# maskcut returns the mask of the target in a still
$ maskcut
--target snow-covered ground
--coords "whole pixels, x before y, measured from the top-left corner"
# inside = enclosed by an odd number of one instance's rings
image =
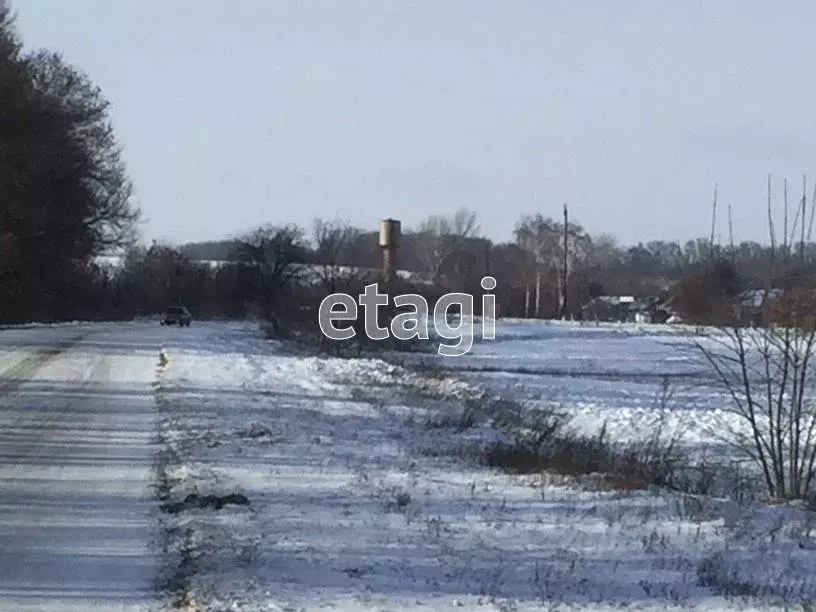
[[[0,437],[0,610],[150,609],[159,602],[183,610],[544,610],[565,609],[712,610],[791,609],[816,600],[816,519],[795,508],[751,506],[653,491],[599,491],[541,476],[516,477],[473,465],[451,454],[460,443],[495,431],[426,425],[430,411],[459,411],[461,397],[477,397],[483,387],[545,403],[555,399],[572,413],[577,427],[597,428],[603,419],[618,420],[617,434],[632,436],[630,417],[650,414],[662,373],[699,385],[699,370],[670,344],[683,341],[675,334],[520,324],[500,325],[497,341],[477,343],[471,356],[452,360],[464,379],[424,377],[375,359],[346,360],[305,357],[261,337],[255,325],[197,323],[185,330],[136,323],[18,328],[0,331],[0,390],[3,394]],[[667,412],[687,413],[699,421],[718,408],[715,395],[699,392]],[[160,365],[159,349],[170,359]]]
[[[161,373],[158,394],[166,456],[164,470],[167,495],[163,524],[169,565],[176,573],[165,578],[180,607],[192,610],[432,610],[673,609],[728,610],[770,609],[771,602],[800,602],[816,596],[814,545],[807,516],[794,509],[752,507],[651,491],[621,493],[583,490],[537,477],[515,477],[467,465],[443,452],[468,433],[424,428],[426,411],[445,405],[422,396],[462,397],[470,388],[453,380],[427,381],[377,360],[341,360],[297,357],[240,329],[213,328],[176,331],[167,346],[171,361]],[[558,360],[559,349],[577,356],[588,341],[561,334],[547,353],[525,350],[522,337],[480,346],[470,364],[493,359],[489,351],[505,351],[504,364],[522,358],[537,366]],[[663,350],[632,333],[627,338],[608,337],[607,362],[630,341],[654,362]],[[596,389],[597,410],[619,391],[608,386]],[[574,376],[558,382],[565,394]],[[589,354],[604,355],[599,344]]]
[[[719,437],[725,427],[739,429],[744,425],[730,413],[730,399],[695,346],[697,342],[711,351],[722,351],[721,343],[700,333],[716,335],[716,331],[674,326],[622,324],[593,325],[564,322],[498,321],[496,340],[479,339],[480,323],[475,323],[473,348],[469,354],[454,358],[435,357],[439,365],[456,373],[465,380],[484,385],[493,392],[533,407],[554,407],[568,415],[575,430],[592,435],[605,425],[612,438],[622,441],[641,439],[659,423],[668,435],[682,434],[682,442],[699,449],[727,452]],[[401,360],[410,362],[414,356],[400,356]]]

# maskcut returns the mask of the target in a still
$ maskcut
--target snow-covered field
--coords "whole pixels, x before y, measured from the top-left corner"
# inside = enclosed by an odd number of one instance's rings
[[[156,586],[168,606],[184,610],[549,610],[564,609],[713,610],[798,609],[816,600],[816,519],[795,508],[752,506],[651,490],[628,492],[583,489],[551,476],[512,476],[470,464],[450,453],[464,441],[497,433],[485,428],[426,427],[430,411],[459,412],[461,398],[477,396],[485,388],[538,402],[556,401],[572,414],[575,426],[594,431],[607,419],[619,436],[638,437],[631,423],[649,421],[662,376],[671,373],[673,384],[700,385],[699,369],[674,345],[684,340],[675,333],[502,323],[497,341],[477,343],[471,355],[445,362],[460,369],[455,378],[424,377],[376,359],[344,360],[306,357],[261,337],[255,325],[198,323],[186,330],[135,323],[0,330],[0,389],[3,393],[0,555],[0,609],[154,609]],[[673,415],[689,415],[688,427],[710,418],[721,400],[708,391],[685,389],[677,406],[658,408]],[[170,358],[161,366],[159,348]]]
[[[718,437],[726,426],[739,429],[744,425],[729,412],[730,399],[693,343],[699,343],[712,351],[722,350],[718,343],[699,333],[715,334],[716,330],[703,330],[690,327],[628,324],[584,325],[561,321],[537,322],[519,320],[498,322],[496,340],[480,340],[480,323],[475,323],[473,348],[469,354],[455,358],[437,358],[439,365],[454,372],[464,380],[483,385],[493,392],[535,407],[554,407],[568,415],[575,431],[595,435],[604,425],[614,439],[622,441],[641,439],[659,423],[668,435],[682,434],[683,443],[698,449],[720,453],[727,451]],[[400,360],[409,363],[416,358],[400,356]]]
[[[735,503],[647,491],[625,493],[588,491],[538,477],[513,477],[419,449],[456,444],[457,438],[473,433],[424,428],[425,412],[445,405],[421,396],[462,397],[469,387],[451,380],[428,382],[380,361],[306,358],[288,354],[279,346],[249,337],[245,330],[193,330],[178,332],[167,347],[172,360],[160,375],[159,392],[168,497],[163,521],[169,565],[177,571],[166,579],[184,609],[299,610],[421,610],[684,609],[729,610],[770,609],[771,603],[810,601],[816,592],[813,575],[816,563],[808,516],[792,508],[738,507]],[[542,385],[515,373],[474,373],[474,366],[488,362],[553,369],[561,355],[600,360],[611,372],[616,351],[625,363],[616,365],[623,374],[632,363],[640,375],[663,354],[675,372],[688,373],[669,349],[637,334],[570,336],[575,331],[548,331],[545,347],[538,329],[512,330],[495,344],[484,343],[460,365],[475,382],[505,377],[506,389],[544,395]],[[586,421],[617,413],[605,403],[629,392],[629,410],[646,410],[652,393],[650,381],[550,375],[544,385],[561,391],[565,404],[581,400]],[[195,507],[198,500],[225,500],[221,509]],[[705,412],[702,397],[696,409]],[[583,383],[570,394],[574,381]]]

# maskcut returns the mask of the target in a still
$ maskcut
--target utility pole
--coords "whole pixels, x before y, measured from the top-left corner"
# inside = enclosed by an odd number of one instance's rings
[[[568,209],[566,201],[563,206],[564,226],[564,250],[563,271],[562,284],[563,290],[562,321],[567,319],[568,280]]]
[[[714,188],[714,194],[712,208],[712,216],[710,240],[710,259],[713,260],[715,252],[715,232],[717,216],[718,192],[718,185],[719,184],[715,183]]]

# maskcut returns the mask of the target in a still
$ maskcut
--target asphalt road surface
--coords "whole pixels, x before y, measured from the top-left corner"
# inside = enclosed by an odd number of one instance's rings
[[[157,414],[154,393],[159,348],[167,332],[157,325],[128,323],[15,328],[0,331],[0,610],[150,610],[158,605],[156,585],[161,555],[151,480],[156,451],[155,443]]]

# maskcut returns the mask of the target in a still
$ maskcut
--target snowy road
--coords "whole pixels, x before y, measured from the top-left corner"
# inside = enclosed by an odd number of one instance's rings
[[[153,384],[156,378],[157,348],[166,332],[149,325],[73,325],[14,329],[0,331],[0,610],[144,610],[154,608],[156,565],[155,503],[150,485],[155,451],[156,413]]]

